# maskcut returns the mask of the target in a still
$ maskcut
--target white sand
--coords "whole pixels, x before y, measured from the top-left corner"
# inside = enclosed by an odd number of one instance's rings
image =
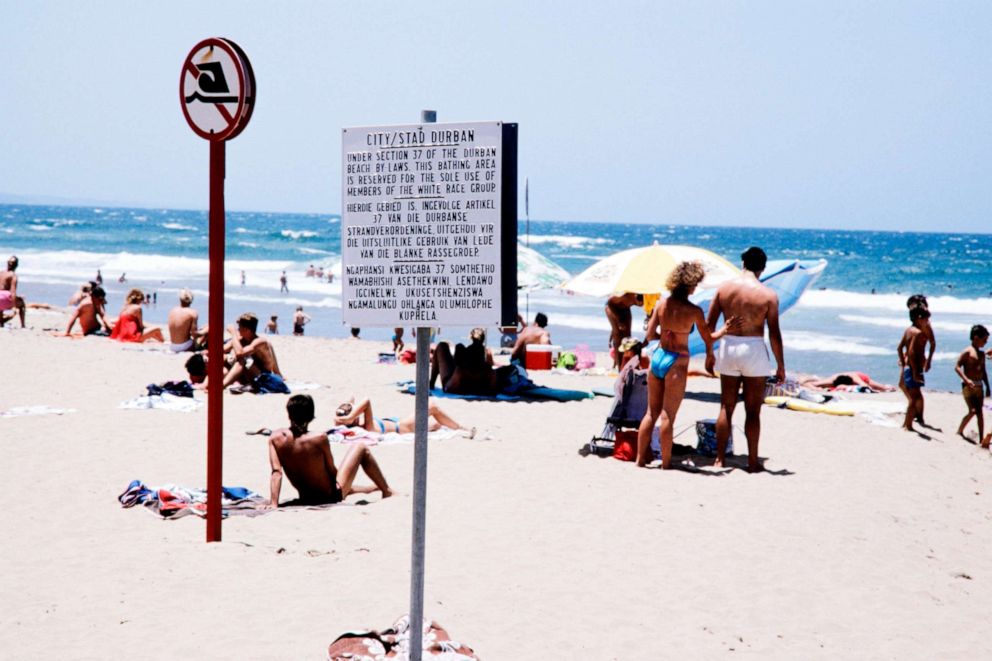
[[[861,420],[764,408],[761,452],[773,474],[638,470],[632,464],[576,454],[580,446],[601,428],[610,400],[534,404],[439,401],[446,410],[490,440],[453,439],[430,446],[426,612],[486,659],[633,659],[725,657],[727,650],[785,658],[984,658],[992,651],[984,626],[992,605],[992,456],[952,435],[965,408],[957,395],[928,394],[928,418],[941,429],[929,440]],[[67,415],[0,419],[2,505],[0,509],[0,656],[12,659],[93,658],[322,659],[328,643],[345,630],[387,626],[408,609],[413,445],[386,445],[373,450],[399,497],[321,511],[283,511],[257,518],[230,518],[223,523],[224,543],[206,545],[204,521],[191,517],[165,522],[138,508],[122,510],[115,498],[131,480],[204,486],[206,413],[119,410],[119,402],[143,393],[145,384],[182,377],[182,357],[135,350],[104,339],[68,340],[29,331],[0,331],[5,365],[0,410],[40,404],[78,410]],[[275,340],[281,366],[291,380],[317,381],[329,387],[314,391],[320,428],[346,393],[370,394],[380,415],[408,415],[415,398],[392,391],[391,382],[415,375],[413,366],[375,365],[378,343],[282,337]],[[267,495],[269,472],[264,438],[244,434],[244,430],[284,425],[286,396],[225,396],[224,484],[246,486]],[[676,429],[716,414],[716,381],[692,378]],[[609,378],[534,375],[539,382],[562,387],[610,387]],[[37,325],[56,325],[52,316],[38,316]],[[692,430],[676,440],[692,444]],[[296,496],[287,483],[282,498]]]

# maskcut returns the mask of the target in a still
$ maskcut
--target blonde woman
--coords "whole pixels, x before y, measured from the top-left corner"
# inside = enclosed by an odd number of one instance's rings
[[[674,421],[684,396],[689,360],[688,340],[693,327],[697,328],[706,346],[706,370],[712,375],[714,360],[712,346],[714,341],[725,335],[729,327],[733,329],[739,320],[732,317],[721,330],[711,334],[705,320],[702,309],[688,300],[705,275],[701,262],[681,262],[670,274],[666,283],[671,296],[658,302],[649,318],[646,343],[659,338],[659,344],[652,354],[648,380],[648,409],[640,425],[638,435],[638,466],[646,466],[651,458],[650,443],[653,430],[660,416],[661,420],[660,436],[662,455],[662,468],[667,469],[671,467]]]
[[[136,288],[128,291],[125,304],[122,308],[110,337],[120,342],[141,342],[152,341],[165,342],[161,329],[157,327],[145,327],[143,323],[142,303],[146,300],[143,292]]]

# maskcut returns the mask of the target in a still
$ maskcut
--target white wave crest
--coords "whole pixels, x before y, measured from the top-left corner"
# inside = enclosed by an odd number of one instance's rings
[[[852,310],[868,310],[891,311],[906,313],[906,301],[909,294],[871,294],[830,289],[807,291],[799,301],[798,306],[812,308],[834,308]],[[929,310],[934,314],[966,314],[972,316],[992,316],[992,297],[982,297],[970,299],[951,296],[928,296]]]
[[[46,232],[53,231],[54,227],[47,225],[39,225],[33,224],[28,226],[29,230],[41,232]]]
[[[529,237],[529,244],[556,244],[562,247],[577,247],[585,245],[592,245],[613,244],[614,240],[598,237],[589,237],[558,235],[533,235]],[[522,237],[521,239],[524,243],[528,242],[528,238]]]
[[[856,324],[902,329],[908,328],[909,323],[908,318],[884,317],[877,317],[861,315],[854,315],[842,314],[838,317],[843,321]],[[957,333],[960,332],[968,333],[973,325],[966,323],[935,320],[931,319],[931,325],[935,328],[933,329]]]
[[[196,229],[194,226],[184,225],[180,223],[169,222],[161,224],[161,227],[168,229],[179,231],[195,231]]]
[[[296,240],[303,238],[314,238],[320,236],[317,232],[305,230],[283,230],[279,233],[284,237]]]

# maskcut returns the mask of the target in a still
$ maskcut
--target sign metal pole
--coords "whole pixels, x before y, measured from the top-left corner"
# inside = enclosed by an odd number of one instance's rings
[[[422,631],[424,598],[426,502],[428,413],[431,327],[417,327],[415,419],[414,493],[413,502],[410,607],[410,661],[422,661]],[[436,123],[436,110],[422,110],[421,117],[422,123]]]
[[[209,277],[208,346],[213,354],[208,362],[208,376],[209,386],[207,396],[208,409],[207,460],[207,542],[221,542],[221,518],[223,438],[223,366],[225,229],[224,187],[225,173],[225,141],[210,141],[210,163],[209,254],[210,264]]]

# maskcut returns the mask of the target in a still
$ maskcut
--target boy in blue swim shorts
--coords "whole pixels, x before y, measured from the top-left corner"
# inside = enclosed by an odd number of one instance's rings
[[[911,325],[906,330],[897,349],[902,375],[903,390],[908,400],[907,410],[903,428],[908,431],[914,431],[912,424],[914,420],[922,420],[924,403],[922,388],[925,384],[924,374],[926,362],[925,350],[927,341],[925,329],[931,314],[925,307],[915,307],[909,310]]]

